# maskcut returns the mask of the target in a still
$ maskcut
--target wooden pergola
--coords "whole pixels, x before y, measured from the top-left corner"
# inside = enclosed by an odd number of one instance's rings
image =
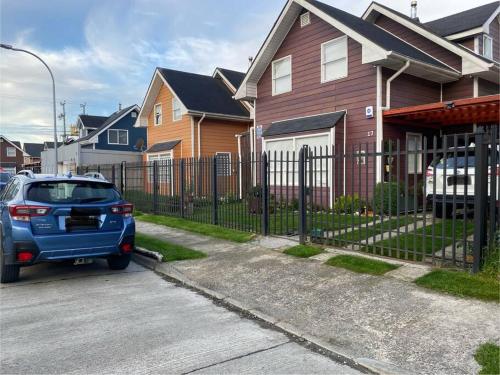
[[[474,98],[460,99],[451,101],[412,106],[387,110],[383,114],[385,124],[405,125],[437,129],[444,127],[456,125],[476,124],[489,125],[499,123],[500,94],[495,95],[485,96]]]

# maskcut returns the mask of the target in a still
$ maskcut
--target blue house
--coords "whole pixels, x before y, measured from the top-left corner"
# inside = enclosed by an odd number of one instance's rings
[[[137,104],[117,111],[108,117],[101,116],[81,115],[76,119],[80,137],[57,148],[59,163],[57,167],[58,172],[63,173],[76,170],[78,166],[104,164],[114,164],[122,162],[141,162],[142,154],[147,148],[147,129],[134,127],[140,108]],[[55,170],[53,159],[48,155],[42,155],[42,170]]]

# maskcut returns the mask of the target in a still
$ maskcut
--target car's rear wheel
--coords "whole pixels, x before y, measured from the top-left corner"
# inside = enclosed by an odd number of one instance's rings
[[[107,259],[108,265],[111,270],[123,270],[127,268],[130,262],[131,258],[131,254],[123,254],[121,255],[117,255],[109,256]]]

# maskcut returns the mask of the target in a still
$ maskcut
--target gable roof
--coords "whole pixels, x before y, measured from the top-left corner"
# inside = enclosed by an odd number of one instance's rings
[[[383,29],[363,19],[336,8],[315,0],[289,0],[285,6],[254,60],[242,84],[235,95],[237,99],[251,98],[256,96],[256,87],[257,83],[295,22],[304,9],[310,12],[362,45],[362,62],[383,66],[397,70],[409,60],[413,63],[406,73],[441,82],[448,82],[456,80],[460,77],[459,72],[430,55],[418,49]]]
[[[109,117],[102,116],[84,115],[80,115],[79,118],[81,122],[85,127],[96,128],[100,127],[108,118]]]
[[[138,111],[141,109],[136,105],[132,105],[125,108],[112,114],[112,115],[108,117],[104,117],[105,121],[96,129],[84,137],[77,140],[77,142],[88,141],[96,137],[111,126],[122,118],[134,109]]]
[[[225,115],[243,117],[248,117],[249,113],[242,104],[232,98],[232,95],[222,82],[211,76],[202,75],[163,68],[158,68],[160,73],[178,98],[184,105],[188,111],[203,113],[221,114]]]
[[[10,144],[23,153],[23,155],[27,156],[26,152],[21,148],[21,143],[18,141],[13,141],[9,140],[6,136],[2,135],[0,135],[0,139],[1,138]]]
[[[44,143],[44,150],[51,149],[55,148],[54,147],[54,142],[46,141]],[[57,146],[58,148],[63,145],[63,142],[57,142]]]
[[[443,36],[447,36],[459,33],[465,31],[481,27],[485,24],[500,6],[500,1],[497,1],[477,7],[448,16],[428,22],[424,23],[426,27],[432,30],[437,34]]]
[[[44,144],[42,143],[24,143],[24,151],[29,155],[32,157],[40,157],[41,153],[44,149]]]
[[[218,72],[219,70],[223,76],[230,82],[233,87],[237,89],[241,84],[244,78],[246,73],[236,71],[223,68],[217,68]]]

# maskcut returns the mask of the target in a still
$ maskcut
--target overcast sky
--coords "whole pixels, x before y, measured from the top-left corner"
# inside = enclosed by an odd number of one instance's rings
[[[216,66],[245,71],[248,65],[248,57],[255,55],[286,0],[39,0],[0,0],[0,41],[33,51],[45,59],[54,72],[56,79],[57,101],[66,100],[67,125],[72,124],[81,112],[80,103],[87,103],[87,114],[109,115],[118,109],[118,105],[141,104],[155,67],[159,66],[205,74],[211,74]],[[0,133],[13,140],[36,142],[50,139],[52,122],[50,80],[45,68],[33,58],[28,55],[0,49]],[[421,20],[426,21],[487,3],[492,0],[418,0],[418,12]],[[327,3],[360,16],[369,4],[370,0],[325,0]],[[409,15],[411,0],[379,0],[380,2]],[[57,127],[62,130],[62,121]]]

